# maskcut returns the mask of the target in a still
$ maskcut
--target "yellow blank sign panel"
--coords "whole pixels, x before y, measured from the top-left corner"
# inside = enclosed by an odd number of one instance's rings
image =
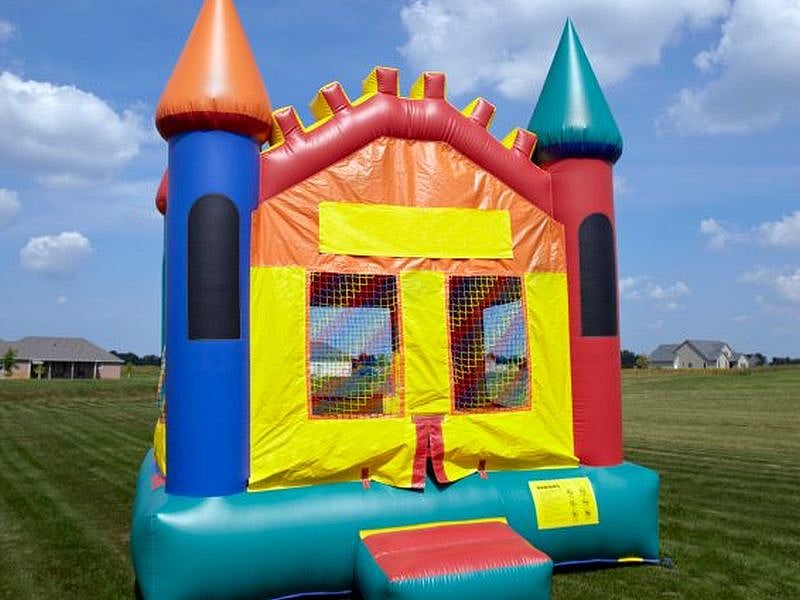
[[[592,485],[587,477],[541,480],[528,482],[536,510],[538,529],[549,529],[598,524],[599,519],[596,501]]]
[[[433,208],[339,202],[320,202],[319,207],[319,249],[321,253],[363,256],[397,257],[511,259],[513,254],[510,214],[505,210],[488,210],[461,208]]]

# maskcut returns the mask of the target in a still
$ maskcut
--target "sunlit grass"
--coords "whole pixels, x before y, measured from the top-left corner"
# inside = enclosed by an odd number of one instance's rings
[[[800,369],[782,368],[735,372],[628,371],[624,373],[626,457],[661,472],[662,553],[673,559],[677,568],[631,567],[556,575],[554,582],[554,599],[617,598],[800,598],[800,483]],[[119,381],[0,381],[0,599],[79,599],[131,597],[132,579],[127,545],[130,514],[137,468],[150,442],[156,412],[154,401],[157,370],[135,370],[132,378]]]

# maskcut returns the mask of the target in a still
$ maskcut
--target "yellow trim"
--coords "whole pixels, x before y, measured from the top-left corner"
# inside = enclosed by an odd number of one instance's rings
[[[507,210],[488,210],[464,208],[425,208],[378,204],[361,204],[341,202],[320,202],[319,207],[319,248],[322,253],[367,256],[442,258],[513,258],[513,246],[510,215]]]
[[[618,559],[617,560],[618,563],[640,563],[644,562],[644,558],[636,556],[630,556],[628,557],[622,557]]]
[[[375,66],[362,82],[362,96],[370,96],[378,93],[377,71],[379,68],[391,70],[397,72],[398,70],[394,68],[381,66]],[[395,95],[400,96],[399,81],[399,76],[397,79]]]
[[[409,414],[446,414],[450,412],[451,396],[449,365],[447,323],[445,299],[445,276],[444,272],[422,271],[407,271],[400,274],[401,310],[405,348],[405,376],[406,404]]]
[[[309,105],[310,110],[312,114],[317,121],[326,120],[333,117],[333,111],[324,96],[323,90],[331,86],[339,83],[340,82],[333,81],[321,87]],[[349,102],[349,98],[342,87],[342,91]]]
[[[409,92],[408,99],[417,100],[425,99],[425,95],[426,89],[425,84],[427,75],[436,74],[444,75],[444,73],[440,71],[425,71],[416,79]],[[446,79],[445,81],[445,88],[443,91],[443,98],[447,99]]]
[[[520,128],[519,127],[515,127],[501,140],[501,144],[508,149],[513,148],[515,142]]]
[[[408,99],[424,99],[425,89],[425,73],[423,72],[415,81],[412,85],[410,89]]]
[[[461,112],[465,117],[471,117],[475,109],[480,101],[483,100],[487,102],[483,97],[477,97],[462,109]],[[489,129],[493,122],[496,114],[496,110],[494,110],[487,123],[485,128]]]
[[[333,118],[333,113],[331,115],[322,119],[316,121],[307,127],[301,123],[302,131],[307,134],[317,129],[323,125],[328,122]]]
[[[497,522],[499,523],[508,524],[506,517],[495,517],[491,518],[474,519],[458,521],[442,521],[425,523],[403,526],[382,528],[365,530],[361,530],[359,533],[361,540],[373,535],[403,531],[410,531],[438,527]]]
[[[358,106],[373,98],[377,96],[377,92],[373,93],[367,93],[363,94],[353,101],[351,102],[351,106]]]
[[[154,458],[159,469],[162,475],[166,475],[166,424],[163,417],[159,417],[156,422],[154,430],[153,444],[154,450]]]

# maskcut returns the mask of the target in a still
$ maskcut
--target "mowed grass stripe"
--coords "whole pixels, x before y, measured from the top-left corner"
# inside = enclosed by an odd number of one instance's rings
[[[554,599],[620,598],[800,598],[800,532],[797,525],[800,442],[800,369],[764,369],[747,375],[653,371],[624,373],[626,455],[630,459],[658,470],[662,477],[661,518],[662,553],[673,558],[678,568],[630,567],[560,574],[553,580]],[[0,382],[0,598],[125,598],[131,595],[132,578],[126,546],[136,470],[153,436],[155,369],[143,376],[117,382]]]
[[[0,583],[0,594],[4,598],[129,598],[132,590],[127,543],[131,501],[137,466],[145,450],[155,412],[151,403],[142,402],[144,396],[152,399],[153,381],[149,379],[133,384],[129,382],[55,382],[0,382],[0,469],[0,522],[14,522],[16,527],[0,529]],[[15,393],[22,391],[22,401]]]

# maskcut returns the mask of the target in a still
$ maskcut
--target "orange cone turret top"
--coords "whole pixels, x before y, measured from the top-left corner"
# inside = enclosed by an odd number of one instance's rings
[[[232,0],[206,0],[159,102],[156,112],[156,126],[165,139],[177,134],[192,130],[218,129],[252,136],[262,143],[268,138],[271,120],[271,104],[257,65]]]

